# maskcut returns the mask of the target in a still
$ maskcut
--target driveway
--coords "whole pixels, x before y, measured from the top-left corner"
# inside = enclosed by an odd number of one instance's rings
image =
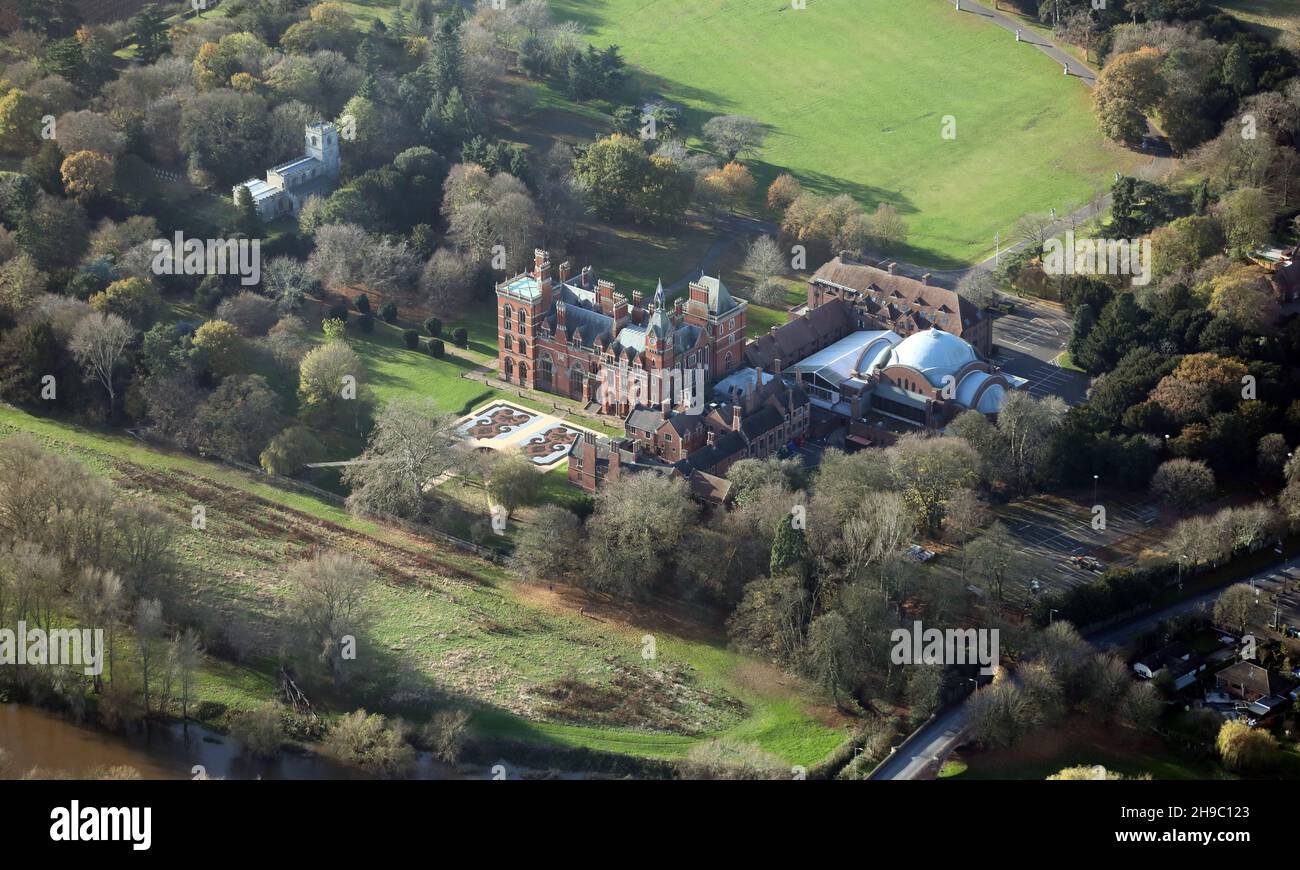
[[[1062,306],[1050,302],[1025,298],[1016,300],[1013,313],[998,316],[994,322],[994,360],[1003,370],[1028,380],[1027,391],[1039,399],[1047,395],[1057,395],[1072,406],[1085,400],[1090,381],[1086,374],[1057,366],[1055,361],[1066,348],[1072,329],[1072,322]]]

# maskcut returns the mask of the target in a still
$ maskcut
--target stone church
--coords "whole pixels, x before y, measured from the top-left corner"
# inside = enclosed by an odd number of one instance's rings
[[[287,215],[297,215],[310,196],[326,196],[335,188],[340,170],[340,151],[338,131],[333,123],[319,122],[305,127],[305,155],[266,171],[266,180],[251,179],[233,188],[236,204],[240,188],[247,187],[260,217],[268,221]]]

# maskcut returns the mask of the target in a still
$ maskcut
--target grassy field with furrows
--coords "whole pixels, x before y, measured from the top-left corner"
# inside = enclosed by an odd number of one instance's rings
[[[793,764],[814,764],[844,739],[843,722],[825,702],[795,678],[732,651],[705,630],[685,637],[634,622],[633,610],[588,602],[581,610],[569,595],[522,583],[506,569],[392,526],[352,516],[332,502],[275,485],[271,480],[183,454],[156,449],[128,437],[41,418],[0,405],[0,437],[27,432],[50,449],[72,455],[112,481],[119,492],[152,496],[176,519],[179,572],[169,615],[202,627],[207,656],[199,684],[199,701],[213,701],[232,711],[251,708],[271,694],[284,638],[280,622],[287,567],[323,549],[342,550],[371,563],[379,579],[369,596],[376,620],[358,658],[364,670],[334,702],[337,708],[358,704],[419,722],[448,703],[469,706],[477,732],[560,746],[581,746],[650,757],[677,757],[709,737],[726,736],[755,742]],[[206,530],[194,530],[188,522],[195,503],[206,507]],[[655,637],[656,657],[643,658],[647,633]]]

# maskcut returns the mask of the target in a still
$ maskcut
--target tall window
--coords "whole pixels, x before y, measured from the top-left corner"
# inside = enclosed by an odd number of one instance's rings
[[[510,306],[506,305],[503,311],[503,328],[508,331],[512,329],[512,310]]]
[[[525,310],[521,309],[518,316],[519,324],[519,330],[521,333],[526,331],[527,325],[527,313]]]

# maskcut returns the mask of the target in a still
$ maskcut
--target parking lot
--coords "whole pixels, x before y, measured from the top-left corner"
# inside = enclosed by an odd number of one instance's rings
[[[994,323],[995,361],[1004,371],[1028,380],[1026,390],[1036,397],[1056,395],[1072,405],[1081,403],[1086,396],[1089,380],[1085,374],[1060,367],[1054,362],[1065,349],[1072,329],[1071,322],[1062,307],[1038,300],[1019,299],[1013,312],[999,316]]]
[[[1158,540],[1162,535],[1160,509],[1152,502],[1131,498],[1112,498],[1103,493],[1098,500],[1106,509],[1105,529],[1093,529],[1090,499],[1070,500],[1055,496],[1042,496],[1010,504],[997,510],[998,517],[1007,527],[1016,543],[1017,551],[1037,568],[1033,578],[1039,582],[1040,592],[1055,588],[1068,588],[1095,580],[1101,573],[1072,564],[1071,556],[1092,556],[1105,568],[1128,563],[1143,547]]]

